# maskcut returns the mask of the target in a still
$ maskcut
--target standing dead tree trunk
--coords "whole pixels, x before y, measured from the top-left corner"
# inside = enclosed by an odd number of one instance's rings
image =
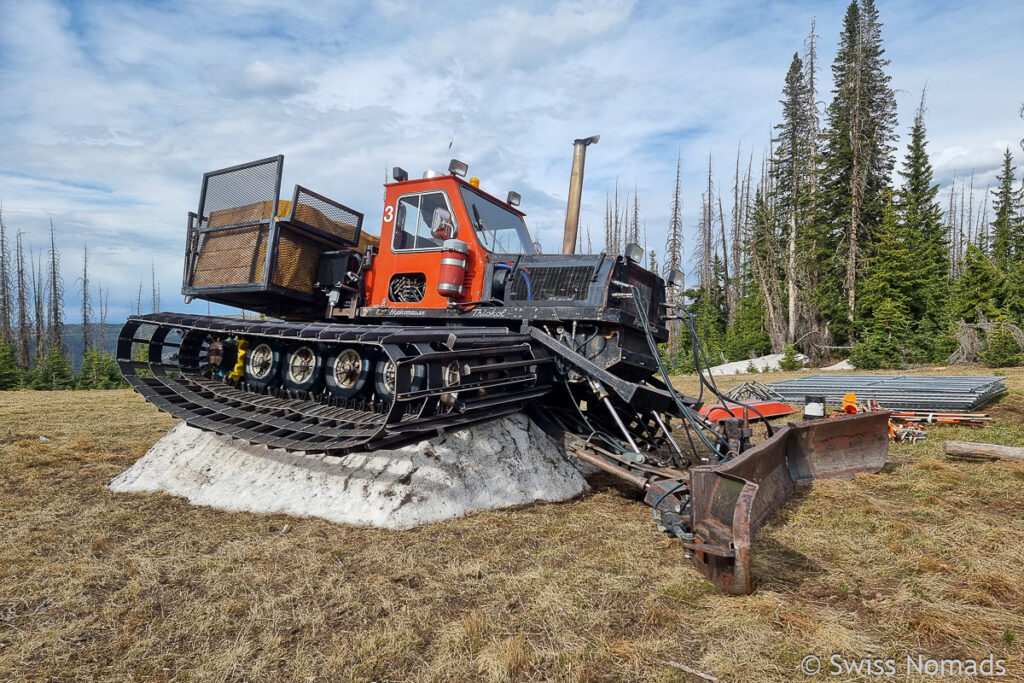
[[[23,371],[28,370],[30,362],[29,342],[31,331],[31,319],[29,313],[29,284],[26,280],[27,275],[25,264],[25,258],[23,241],[24,233],[19,231],[16,239],[17,297],[18,319],[18,328],[17,349],[19,366]]]

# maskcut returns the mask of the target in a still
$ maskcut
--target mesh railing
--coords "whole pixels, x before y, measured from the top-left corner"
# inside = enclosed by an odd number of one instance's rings
[[[199,213],[203,227],[220,227],[266,221],[271,219],[279,189],[283,157],[275,157],[206,174],[204,180]]]
[[[309,231],[327,238],[343,247],[356,245],[359,240],[363,215],[356,211],[316,193],[297,185],[295,189],[288,222]]]

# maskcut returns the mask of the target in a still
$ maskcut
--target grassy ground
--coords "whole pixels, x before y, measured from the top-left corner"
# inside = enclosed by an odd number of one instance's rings
[[[594,492],[576,501],[481,513],[407,532],[347,528],[319,520],[215,511],[164,495],[113,494],[103,485],[137,459],[174,422],[129,392],[0,393],[0,679],[319,679],[692,680],[668,663],[677,662],[734,681],[796,680],[803,655],[896,656],[954,657],[1003,657],[1011,677],[1024,677],[1024,464],[947,462],[940,454],[943,439],[978,440],[1024,447],[1024,369],[1010,370],[1012,393],[990,410],[999,422],[982,430],[931,428],[926,443],[894,447],[883,473],[803,487],[754,541],[757,594],[739,599],[718,594],[683,560],[680,549],[656,533],[649,508],[610,481],[599,481]],[[680,387],[694,392],[693,379],[680,378]],[[721,379],[723,389],[747,377]]]

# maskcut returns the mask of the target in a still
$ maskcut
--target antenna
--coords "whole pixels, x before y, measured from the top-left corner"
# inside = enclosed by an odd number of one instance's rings
[[[464,95],[462,106],[451,137],[445,156],[447,157],[451,152],[456,134],[463,118],[468,98]]]

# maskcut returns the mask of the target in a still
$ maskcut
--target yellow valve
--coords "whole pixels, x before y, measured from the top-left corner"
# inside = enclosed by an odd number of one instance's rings
[[[249,346],[249,342],[243,339],[238,339],[238,351],[236,363],[231,373],[229,374],[228,379],[233,380],[238,380],[242,378],[244,374],[244,357]]]

